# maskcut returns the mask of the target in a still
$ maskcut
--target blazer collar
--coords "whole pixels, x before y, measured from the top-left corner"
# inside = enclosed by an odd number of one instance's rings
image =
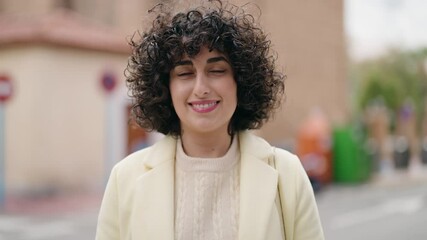
[[[265,239],[272,209],[275,205],[275,200],[277,192],[278,174],[276,170],[268,164],[271,159],[272,161],[273,153],[271,146],[264,140],[251,134],[245,130],[239,135],[241,154],[240,194],[239,238],[241,240],[260,240]]]
[[[176,139],[170,136],[167,136],[152,146],[144,164],[147,171],[140,176],[137,180],[134,202],[132,212],[132,235],[131,239],[151,239],[174,240],[174,164],[176,145]]]
[[[176,149],[176,145],[177,139],[174,137],[167,135],[159,141],[153,145],[151,150],[147,156],[146,160],[144,164],[146,168],[150,170],[151,169],[156,167],[166,162],[170,162],[170,161],[174,162]]]
[[[253,157],[263,161],[267,164],[268,164],[267,160],[271,157],[273,153],[271,145],[266,141],[262,138],[259,137],[255,135],[250,131],[241,131],[239,134],[240,151],[247,154],[248,155],[252,155]]]
[[[263,139],[254,135],[249,131],[242,131],[238,134],[239,138],[239,143],[240,151],[255,158],[263,161],[268,165],[268,160],[273,154],[270,144]],[[176,145],[177,138],[168,135],[162,139],[152,146],[152,151],[147,155],[147,159],[144,164],[149,170],[165,162],[170,161],[175,159]]]

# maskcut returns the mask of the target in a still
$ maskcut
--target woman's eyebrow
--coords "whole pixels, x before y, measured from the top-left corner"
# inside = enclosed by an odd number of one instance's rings
[[[188,60],[183,60],[176,62],[174,65],[174,67],[184,65],[193,65],[192,61]]]
[[[224,61],[228,63],[230,62],[225,58],[226,57],[220,56],[218,57],[209,58],[207,61],[207,63],[212,63],[222,61]]]

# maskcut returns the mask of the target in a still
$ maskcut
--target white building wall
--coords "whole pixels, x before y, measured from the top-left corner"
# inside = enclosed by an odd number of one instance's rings
[[[6,150],[5,154],[6,162],[6,185],[9,192],[57,190],[84,188],[98,188],[103,184],[107,147],[113,155],[111,159],[120,160],[123,156],[125,151],[126,107],[126,93],[123,82],[123,70],[126,65],[127,56],[113,54],[43,46],[15,47],[0,50],[0,71],[10,74],[14,84],[14,96],[8,103],[6,107]],[[121,82],[115,92],[110,96],[113,100],[110,116],[114,116],[109,127],[113,139],[108,147],[106,137],[107,96],[100,84],[100,78],[103,71],[107,68],[118,76]]]

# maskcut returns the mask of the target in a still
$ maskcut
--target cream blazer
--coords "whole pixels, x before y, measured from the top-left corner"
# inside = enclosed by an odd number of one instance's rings
[[[246,131],[238,134],[241,154],[239,240],[320,240],[324,239],[318,211],[310,182],[298,158],[294,155],[282,149],[274,149],[264,140]],[[168,136],[152,146],[132,154],[117,164],[112,170],[103,199],[98,219],[96,240],[174,240],[174,163],[176,147],[176,139]],[[268,162],[275,158],[275,168]],[[277,194],[280,188],[280,199]],[[282,215],[284,219],[284,224],[282,224]]]

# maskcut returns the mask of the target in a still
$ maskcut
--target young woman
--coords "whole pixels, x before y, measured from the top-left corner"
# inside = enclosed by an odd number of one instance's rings
[[[99,214],[96,240],[134,240],[211,239],[256,240],[296,239],[300,240],[323,239],[323,234],[311,185],[297,157],[282,149],[275,149],[264,140],[247,131],[261,127],[281,101],[284,90],[283,75],[275,70],[275,63],[270,48],[270,42],[262,31],[254,22],[253,17],[235,6],[225,5],[218,1],[207,7],[200,7],[173,15],[161,10],[153,24],[137,41],[132,41],[133,51],[127,70],[127,83],[135,103],[133,110],[135,118],[141,127],[164,133],[166,137],[152,146],[132,154],[117,164],[112,171]]]

